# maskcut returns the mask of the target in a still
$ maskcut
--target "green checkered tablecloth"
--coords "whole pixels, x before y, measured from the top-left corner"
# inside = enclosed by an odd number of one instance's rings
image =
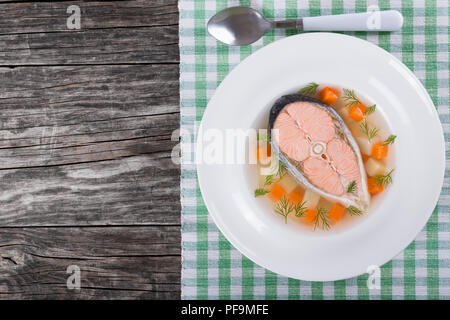
[[[309,282],[290,279],[273,273],[255,264],[237,251],[218,230],[208,213],[199,190],[195,166],[185,161],[181,165],[182,239],[182,299],[450,299],[450,190],[449,169],[446,170],[444,185],[438,204],[427,224],[414,241],[401,253],[381,268],[381,289],[368,289],[366,284],[367,274],[350,279],[332,282]],[[207,34],[205,27],[207,20],[218,11],[229,6],[244,5],[259,9],[268,19],[279,19],[332,14],[363,12],[371,5],[378,5],[380,9],[395,9],[401,11],[405,19],[402,31],[393,33],[348,33],[376,44],[390,52],[404,62],[422,82],[427,89],[439,113],[445,134],[447,153],[447,169],[449,164],[448,148],[450,139],[449,100],[449,0],[443,0],[284,0],[224,0],[180,0],[180,96],[182,145],[183,157],[190,141],[185,137],[194,130],[217,86],[238,63],[253,52],[272,41],[294,34],[292,30],[282,30],[270,31],[258,42],[250,46],[230,47],[217,42]]]

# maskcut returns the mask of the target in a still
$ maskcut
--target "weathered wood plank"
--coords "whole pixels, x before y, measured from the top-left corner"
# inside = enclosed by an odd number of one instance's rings
[[[2,68],[0,80],[0,195],[0,225],[19,226],[130,224],[179,224],[179,167],[171,161],[171,152],[177,141],[171,141],[171,133],[179,127],[178,65],[108,66],[94,66]]]
[[[177,142],[171,140],[171,133],[179,126],[178,69],[178,16],[176,0],[153,0],[148,1],[72,2],[31,2],[1,3],[0,44],[0,73],[0,299],[70,298],[95,299],[118,298],[180,298],[180,241],[179,166],[171,161],[171,150]],[[79,265],[82,273],[81,292],[68,290],[66,286],[66,267],[72,264]],[[81,7],[81,30],[68,30],[66,8],[73,3]]]
[[[152,63],[178,63],[179,59],[178,48],[178,26],[162,26],[150,28],[146,27],[136,28],[93,30],[83,30],[67,33],[29,33],[14,35],[0,35],[0,65],[50,65],[79,64],[111,64]]]
[[[102,225],[180,224],[179,183],[179,167],[172,163],[169,152],[155,152],[151,154],[124,158],[116,160],[69,165],[7,170],[0,170],[0,226]]]
[[[102,2],[90,1],[65,1],[57,2],[51,1],[45,2],[35,1],[15,3],[5,3],[1,4],[2,16],[0,20],[0,34],[15,34],[30,33],[53,32],[77,32],[77,30],[72,30],[67,28],[67,19],[71,14],[67,13],[67,8],[72,5],[76,5],[80,7],[80,14],[81,29],[117,28],[134,27],[148,27],[174,25],[178,25],[178,13],[177,0],[139,0],[135,1],[106,1]]]
[[[180,281],[180,235],[178,227],[171,226],[159,227],[58,228],[0,228],[0,299],[105,299],[109,298],[134,299],[179,299]],[[66,285],[68,275],[66,271],[69,265],[79,266],[81,273],[81,290],[69,290]]]
[[[93,2],[77,2],[1,4],[2,18],[0,22],[0,65],[42,65],[87,64],[150,63],[175,63],[179,62],[178,45],[178,17],[176,1],[159,1]],[[69,30],[66,25],[67,18],[71,15],[66,13],[67,8],[74,4],[79,5],[81,12],[81,30]]]
[[[161,143],[157,140],[167,140],[175,129],[179,127],[178,100],[178,69],[176,65],[154,65],[148,66],[33,67],[9,69],[0,68],[0,89],[0,169],[76,163],[118,158],[133,155],[138,144],[147,143],[155,147],[155,151],[167,150],[167,142]]]

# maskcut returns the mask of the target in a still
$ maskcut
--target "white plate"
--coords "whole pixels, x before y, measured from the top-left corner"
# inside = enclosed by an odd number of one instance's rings
[[[267,115],[272,103],[283,94],[294,92],[303,85],[312,81],[319,83],[330,83],[354,89],[376,103],[378,112],[382,112],[387,119],[393,132],[397,135],[394,180],[382,202],[355,225],[339,232],[308,232],[291,223],[285,224],[282,218],[271,211],[262,198],[254,198],[253,193],[256,186],[256,177],[247,165],[197,164],[198,178],[205,204],[218,227],[235,248],[259,265],[284,276],[311,281],[325,281],[349,278],[366,272],[370,265],[381,266],[390,260],[410,243],[424,226],[436,204],[443,182],[445,162],[443,131],[435,108],[427,92],[412,72],[391,54],[372,44],[354,37],[329,33],[311,33],[292,36],[273,43],[259,50],[240,63],[226,78],[217,89],[204,114],[201,125],[201,129],[256,128]]]

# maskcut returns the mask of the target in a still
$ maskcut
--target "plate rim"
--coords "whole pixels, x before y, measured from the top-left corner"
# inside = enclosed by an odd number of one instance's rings
[[[369,41],[353,36],[329,32],[315,32],[313,33],[303,33],[287,37],[274,41],[267,45],[263,46],[244,59],[231,70],[215,90],[208,102],[198,128],[198,132],[203,131],[205,115],[209,114],[209,106],[217,92],[223,88],[226,79],[237,70],[238,66],[260,54],[268,48],[275,46],[284,41],[292,41],[292,38],[300,39],[310,37],[323,36],[323,35],[335,37],[348,38],[367,46],[396,61],[409,76],[414,80],[426,98],[428,104],[433,107],[433,116],[439,125],[439,129],[440,149],[443,156],[440,161],[442,168],[440,176],[440,180],[436,189],[433,199],[430,199],[430,204],[427,212],[423,214],[426,217],[417,232],[413,232],[414,236],[399,247],[400,249],[391,257],[385,258],[383,262],[378,265],[381,266],[392,260],[408,246],[417,236],[427,223],[431,216],[439,200],[444,180],[446,165],[445,144],[444,133],[438,112],[428,92],[422,83],[412,71],[399,59],[384,49]],[[364,274],[364,272],[342,277],[330,277],[312,278],[306,277],[302,278],[288,273],[276,271],[260,259],[247,249],[245,244],[242,244],[226,226],[221,224],[221,222],[212,209],[211,199],[207,199],[204,195],[204,187],[205,180],[202,176],[201,164],[196,163],[196,167],[198,183],[203,200],[208,212],[218,229],[233,246],[236,250],[256,264],[279,275],[306,281],[334,281],[347,279]],[[197,155],[199,147],[197,143],[195,149]]]

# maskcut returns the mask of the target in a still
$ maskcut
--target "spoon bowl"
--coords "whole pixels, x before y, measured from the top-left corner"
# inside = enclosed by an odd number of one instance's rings
[[[248,7],[231,7],[219,12],[208,21],[207,27],[208,33],[220,41],[230,45],[247,45],[256,41],[264,35],[268,30],[272,28],[272,23],[267,20],[257,11]]]

